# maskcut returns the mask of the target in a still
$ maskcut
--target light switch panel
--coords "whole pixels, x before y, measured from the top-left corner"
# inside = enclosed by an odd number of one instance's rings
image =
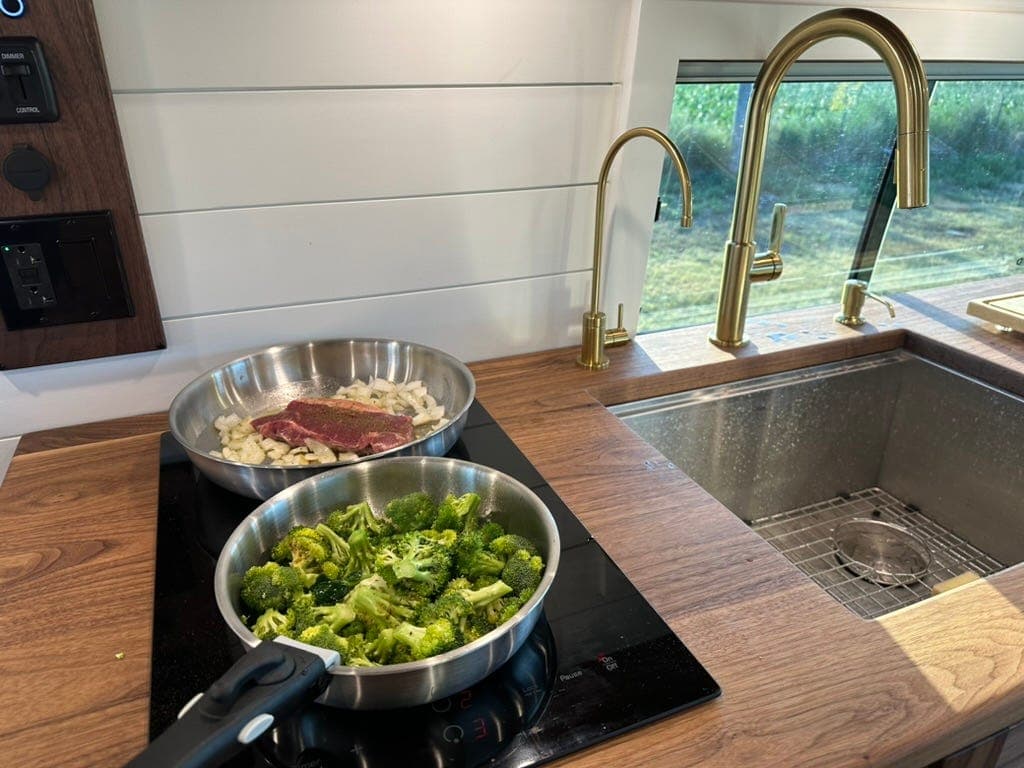
[[[32,37],[0,37],[0,123],[32,123],[57,121],[59,113],[54,89],[40,41]]]

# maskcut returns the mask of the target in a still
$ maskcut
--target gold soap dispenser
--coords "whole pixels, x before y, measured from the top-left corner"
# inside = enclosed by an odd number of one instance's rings
[[[851,327],[857,327],[863,325],[866,321],[861,314],[866,298],[870,298],[886,306],[891,318],[895,318],[895,307],[893,303],[875,293],[869,292],[867,281],[856,279],[848,279],[844,284],[841,296],[841,311],[833,317],[836,322]]]

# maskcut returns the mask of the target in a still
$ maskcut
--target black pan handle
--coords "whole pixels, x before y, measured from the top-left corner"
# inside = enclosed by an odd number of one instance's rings
[[[243,656],[205,692],[190,701],[179,715],[179,719],[128,764],[125,768],[202,768],[219,765],[260,736],[279,718],[297,711],[320,695],[330,681],[329,670],[339,663],[338,653],[279,637],[273,642],[262,642]]]

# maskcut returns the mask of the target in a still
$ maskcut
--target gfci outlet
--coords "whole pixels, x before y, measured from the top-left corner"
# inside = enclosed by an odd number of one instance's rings
[[[0,309],[7,331],[52,327],[69,323],[90,322],[131,316],[133,311],[110,213],[102,211],[27,218],[0,220],[0,253],[4,266],[0,271]]]
[[[0,251],[8,273],[19,308],[23,310],[44,309],[54,304],[56,300],[49,272],[39,242],[0,246]]]

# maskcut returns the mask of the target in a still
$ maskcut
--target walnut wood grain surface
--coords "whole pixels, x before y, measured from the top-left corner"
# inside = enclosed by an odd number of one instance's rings
[[[923,766],[1024,719],[1024,568],[1014,567],[876,621],[861,620],[829,598],[750,529],[605,409],[606,404],[889,349],[924,339],[972,352],[1024,377],[1024,336],[1002,335],[962,314],[968,298],[982,293],[953,288],[900,298],[897,322],[854,330],[833,325],[830,307],[756,320],[748,325],[755,347],[728,354],[705,343],[706,328],[654,335],[610,352],[610,369],[591,373],[576,368],[573,348],[473,364],[480,400],[724,689],[721,698],[573,755],[560,764],[592,768],[607,766]],[[0,711],[18,710],[0,735],[1,753],[18,755],[17,765],[116,765],[144,744],[157,443],[155,434],[77,447],[43,450],[17,455],[0,493],[0,527],[4,600],[0,638],[6,687],[0,688]],[[62,622],[74,653],[69,661],[48,650],[66,645],[55,640],[33,604],[41,597],[49,610],[72,603],[102,625]],[[55,547],[51,537],[71,507],[80,527],[72,543]],[[55,588],[68,573],[82,574],[71,596]],[[116,434],[109,425],[85,428],[84,435]],[[32,658],[45,658],[41,678],[26,666]],[[54,762],[38,751],[41,742],[65,759]],[[34,524],[27,549],[16,537]],[[115,665],[110,653],[121,647],[129,654]]]
[[[32,36],[41,40],[56,92],[60,115],[57,122],[1,126],[0,157],[6,156],[16,144],[28,144],[48,157],[55,171],[39,202],[30,200],[24,193],[0,179],[0,209],[6,218],[111,210],[127,282],[135,312],[133,317],[13,331],[8,331],[0,317],[0,370],[160,349],[166,344],[106,70],[97,24],[91,0],[33,0],[23,18],[11,19],[0,16],[0,36]]]
[[[152,599],[155,553],[158,435],[147,435],[15,457],[0,491],[0,675],[4,682],[0,689],[0,763],[9,766],[118,766],[145,744],[148,719]]]
[[[28,434],[22,437],[17,447],[15,456],[51,449],[87,444],[125,437],[167,431],[169,427],[167,413],[157,413],[89,423],[68,427],[51,429]]]

